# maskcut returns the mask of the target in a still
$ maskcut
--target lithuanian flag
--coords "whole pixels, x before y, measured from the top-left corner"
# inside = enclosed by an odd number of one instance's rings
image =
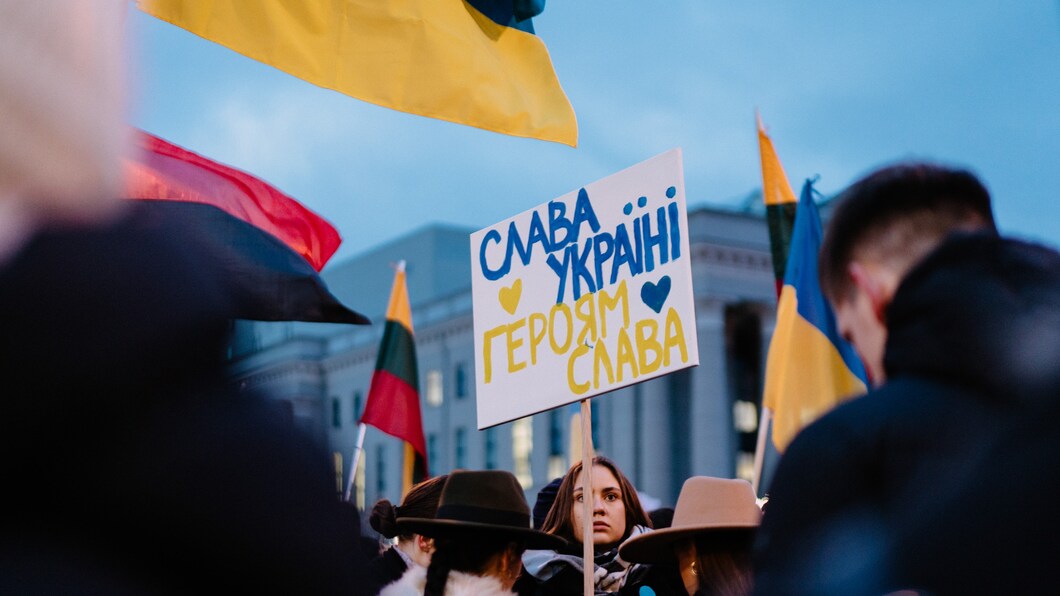
[[[428,478],[426,447],[419,400],[418,372],[410,305],[406,283],[405,262],[401,261],[398,266],[389,300],[384,331],[364,411],[359,423],[371,425],[405,442],[402,496],[414,484]]]
[[[763,182],[763,198],[766,208],[767,223],[769,228],[772,258],[775,275],[776,290],[779,298],[782,289],[791,241],[796,209],[796,201],[793,191],[769,137],[766,133],[760,117],[756,112],[756,117]]]
[[[577,125],[573,109],[558,81],[546,47],[529,26],[529,17],[541,11],[540,4],[523,0],[137,0],[142,11],[312,83],[383,107],[508,134],[577,145]]]
[[[773,443],[782,452],[800,430],[843,400],[864,393],[867,387],[867,377],[861,361],[850,345],[839,336],[833,311],[821,291],[818,279],[817,259],[822,236],[821,225],[813,194],[812,183],[808,180],[804,185],[796,214],[782,292],[779,301],[776,325],[767,358],[764,406],[774,412]]]

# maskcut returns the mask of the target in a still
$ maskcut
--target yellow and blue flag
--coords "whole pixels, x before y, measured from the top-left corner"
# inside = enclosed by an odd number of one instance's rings
[[[559,142],[573,146],[577,144],[577,121],[570,103],[560,85],[544,43],[534,33],[529,18],[544,9],[540,0],[137,0],[141,10],[219,44],[312,83],[384,107],[512,135]]]
[[[865,392],[867,388],[867,378],[864,366],[850,344],[840,337],[832,308],[824,297],[819,285],[817,259],[822,237],[822,230],[817,207],[813,200],[812,181],[806,180],[796,212],[789,255],[779,303],[776,324],[767,359],[764,406],[773,411],[773,443],[782,452],[801,429],[842,401]]]

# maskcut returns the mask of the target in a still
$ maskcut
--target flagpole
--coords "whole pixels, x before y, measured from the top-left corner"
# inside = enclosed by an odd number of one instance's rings
[[[582,399],[581,405],[582,453],[583,495],[583,513],[582,526],[583,548],[583,580],[584,596],[594,596],[594,579],[595,573],[593,535],[593,519],[592,462],[593,454],[590,399]]]
[[[345,501],[350,502],[351,498],[352,488],[358,467],[366,432],[366,424],[361,422],[358,426],[358,437],[355,446],[353,458],[349,476],[344,497]]]
[[[758,434],[754,462],[754,470],[752,482],[752,487],[756,497],[760,497],[758,489],[760,484],[766,446],[766,440],[768,433],[768,429],[771,422],[772,412],[769,408],[762,407],[761,412],[758,430]]]

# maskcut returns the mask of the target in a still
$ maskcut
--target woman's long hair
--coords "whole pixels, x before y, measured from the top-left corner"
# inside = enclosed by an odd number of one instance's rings
[[[559,486],[555,500],[545,520],[542,530],[547,533],[562,537],[573,543],[577,543],[573,529],[573,509],[575,505],[574,492],[576,482],[583,465],[579,462],[570,468]],[[603,456],[595,456],[592,460],[592,466],[603,466],[610,470],[618,482],[625,510],[625,532],[622,538],[623,541],[629,536],[635,525],[652,527],[649,517],[643,508],[636,491],[627,478],[613,461]]]
[[[487,567],[493,557],[512,548],[517,555],[523,553],[524,547],[522,543],[505,534],[496,534],[489,532],[469,531],[457,535],[435,538],[435,549],[427,572],[424,596],[443,596],[450,571],[458,571],[475,575],[484,575]]]
[[[695,538],[696,554],[695,564],[699,585],[696,595],[727,596],[745,596],[751,593],[753,585],[752,562],[751,552],[754,534],[752,530],[741,529],[728,531],[722,530],[702,533]]]

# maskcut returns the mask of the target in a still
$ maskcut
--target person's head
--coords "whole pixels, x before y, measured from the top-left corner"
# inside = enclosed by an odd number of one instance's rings
[[[651,521],[653,529],[663,529],[671,526],[673,521],[674,509],[669,507],[662,507],[653,510],[648,513]]]
[[[591,485],[592,495],[583,495],[584,476],[581,462],[572,466],[561,482],[553,506],[546,519],[542,530],[574,542],[583,543],[582,514],[584,498],[591,498],[593,517],[593,542],[595,550],[601,551],[610,549],[629,536],[635,525],[651,527],[651,523],[640,502],[636,490],[613,461],[603,456],[595,456],[593,460]]]
[[[555,500],[558,489],[563,479],[562,476],[554,479],[545,486],[538,492],[532,512],[533,518],[533,527],[540,530],[544,525],[545,520]]]
[[[996,230],[989,192],[971,172],[927,163],[914,162],[894,165],[877,170],[856,182],[841,193],[823,238],[819,259],[819,276],[822,290],[834,307],[839,331],[855,347],[876,384],[884,381],[883,354],[887,336],[885,310],[905,275],[950,234],[957,231]]]
[[[459,571],[475,575],[494,577],[509,591],[522,571],[521,555],[526,548],[559,548],[565,543],[562,539],[531,528],[530,510],[520,485],[509,471],[461,471],[451,473],[442,491],[437,510],[431,518],[397,517],[398,526],[419,534],[434,538],[436,549],[428,568],[425,594],[443,594],[450,571]]]
[[[752,487],[747,481],[698,476],[687,479],[681,491],[670,527],[635,536],[620,545],[620,557],[632,563],[676,563],[687,591],[690,595],[699,592],[714,594],[748,594],[751,586],[751,548],[755,530],[760,523],[761,516]]]
[[[374,505],[369,518],[370,525],[381,535],[389,539],[397,538],[397,545],[419,565],[425,567],[429,566],[434,548],[434,543],[431,538],[416,534],[398,526],[397,517],[430,518],[434,517],[444,485],[449,476],[441,475],[414,485],[405,496],[400,506],[394,506],[389,500],[381,499]]]

